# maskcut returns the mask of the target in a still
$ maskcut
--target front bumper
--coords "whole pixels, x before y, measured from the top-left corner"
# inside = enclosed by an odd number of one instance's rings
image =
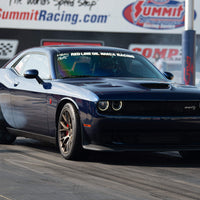
[[[200,150],[200,117],[150,117],[134,117],[104,116],[100,116],[91,121],[91,127],[83,127],[83,147],[87,149],[109,151],[152,151],[185,150]]]

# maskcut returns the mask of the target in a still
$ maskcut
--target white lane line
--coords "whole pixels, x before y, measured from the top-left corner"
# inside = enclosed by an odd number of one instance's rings
[[[9,198],[2,195],[0,195],[0,199],[1,198],[8,200],[13,200]]]

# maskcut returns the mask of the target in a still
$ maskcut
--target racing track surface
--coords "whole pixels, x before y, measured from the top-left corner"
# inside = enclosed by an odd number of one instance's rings
[[[55,147],[46,143],[43,143],[28,139],[18,138],[14,145],[0,145],[0,200],[58,200],[62,199],[71,200],[156,200],[160,199],[165,200],[178,200],[200,199],[200,162],[185,162],[176,152],[166,153],[111,153],[89,152],[87,158],[83,161],[68,161],[63,159]]]

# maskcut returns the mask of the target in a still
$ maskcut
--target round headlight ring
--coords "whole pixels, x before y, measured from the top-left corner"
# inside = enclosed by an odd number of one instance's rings
[[[122,101],[112,101],[112,108],[114,111],[118,111],[122,109],[123,104]]]
[[[100,111],[104,111],[108,110],[109,106],[109,101],[99,101],[98,104],[98,108]]]

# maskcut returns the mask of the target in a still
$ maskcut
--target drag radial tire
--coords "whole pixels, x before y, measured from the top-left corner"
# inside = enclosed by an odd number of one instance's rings
[[[0,144],[11,144],[16,140],[16,136],[12,135],[6,131],[4,130],[0,130]]]
[[[60,113],[59,119],[58,122],[58,127],[57,136],[59,149],[61,154],[65,159],[72,160],[76,160],[80,159],[80,157],[83,151],[81,143],[81,134],[80,121],[78,113],[74,107],[71,103],[66,103],[62,109]]]

